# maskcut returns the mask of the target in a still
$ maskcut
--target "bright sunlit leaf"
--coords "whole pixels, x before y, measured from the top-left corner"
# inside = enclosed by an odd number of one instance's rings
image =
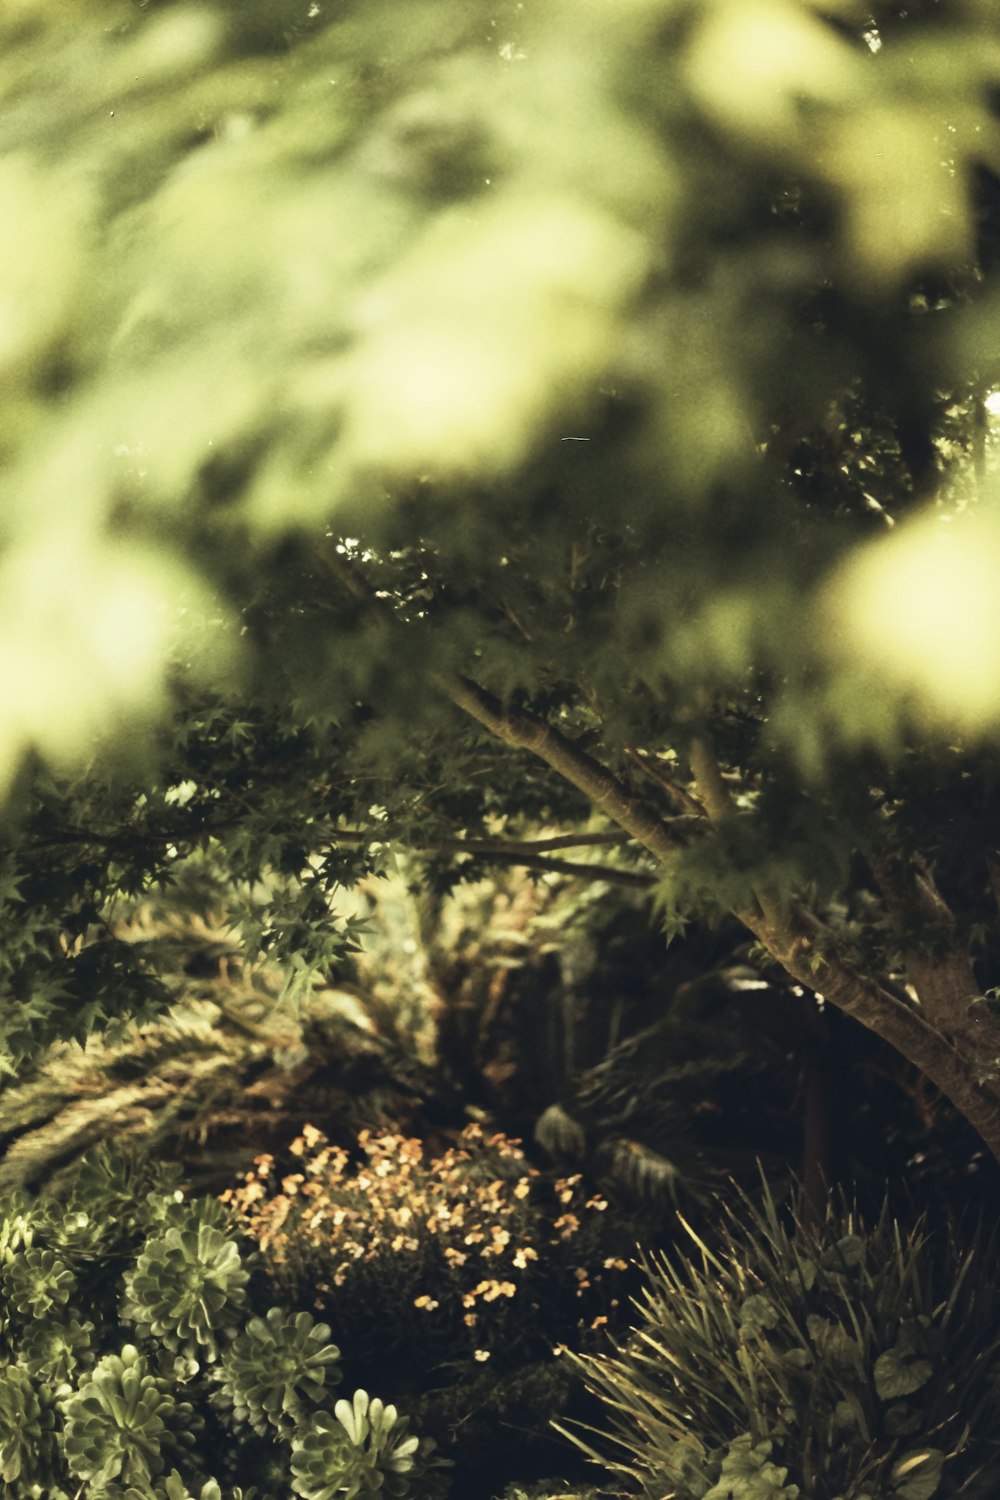
[[[906,106],[871,108],[845,116],[832,125],[819,161],[843,201],[845,252],[859,280],[880,291],[929,266],[951,268],[966,263],[971,252],[972,230],[970,207],[962,165],[948,158],[954,148],[940,122]]]
[[[849,49],[824,23],[793,0],[726,0],[706,8],[706,17],[689,52],[686,67],[688,81],[700,103],[723,128],[751,140],[783,141],[792,150],[795,146],[801,101],[805,99],[833,103],[847,97],[857,82],[856,62]]]
[[[934,514],[888,536],[852,557],[829,584],[824,608],[832,629],[829,648],[836,660],[858,662],[891,692],[910,694],[930,721],[976,732],[1000,721],[1000,520],[993,513],[947,520]]]
[[[358,346],[327,379],[339,383],[345,404],[342,463],[361,469],[501,472],[519,459],[560,404],[593,385],[614,355],[618,313],[640,283],[648,253],[642,237],[580,201],[504,197],[475,213],[445,217],[388,278],[373,288],[361,304]]]
[[[37,373],[37,361],[57,337],[73,311],[85,275],[87,250],[85,229],[88,205],[85,185],[50,170],[26,153],[0,158],[0,375],[7,390],[10,378],[30,378]]]
[[[0,565],[0,670],[5,686],[5,712],[0,731],[0,786],[6,784],[27,748],[34,747],[53,762],[64,767],[85,760],[103,735],[121,732],[122,724],[155,715],[162,704],[166,667],[197,645],[202,663],[212,658],[212,630],[218,641],[215,665],[220,666],[226,653],[224,632],[201,585],[175,560],[146,548],[85,540],[73,533],[60,537],[31,540],[10,550]]]

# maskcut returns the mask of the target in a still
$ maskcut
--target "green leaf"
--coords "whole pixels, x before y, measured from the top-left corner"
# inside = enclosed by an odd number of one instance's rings
[[[747,1298],[740,1307],[740,1332],[750,1337],[757,1337],[767,1331],[775,1329],[781,1321],[780,1312],[772,1300],[762,1294],[754,1294]]]
[[[927,1358],[927,1315],[920,1319],[909,1319],[901,1325],[896,1344],[877,1358],[874,1368],[875,1389],[882,1400],[890,1400],[913,1394],[927,1383],[933,1372],[933,1366]]]
[[[937,1492],[941,1482],[945,1455],[939,1450],[932,1448],[924,1448],[905,1452],[895,1464],[890,1475],[894,1485],[893,1494],[901,1500],[930,1500]]]
[[[719,1482],[705,1494],[704,1500],[796,1500],[800,1493],[798,1485],[785,1483],[788,1471],[786,1467],[779,1467],[770,1462],[771,1443],[763,1442],[754,1446],[750,1435],[746,1434],[732,1441],[723,1462]]]

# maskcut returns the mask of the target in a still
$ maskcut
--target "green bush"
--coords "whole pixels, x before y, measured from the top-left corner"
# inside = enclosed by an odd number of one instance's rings
[[[830,1212],[822,1227],[807,1230],[795,1212],[785,1221],[767,1192],[759,1209],[742,1196],[726,1215],[714,1249],[690,1232],[695,1252],[691,1258],[650,1258],[634,1331],[612,1354],[579,1358],[588,1384],[606,1406],[606,1430],[582,1427],[567,1435],[648,1500],[907,1500],[994,1495],[1000,1468],[1000,1284],[995,1271],[995,1247],[978,1235],[963,1248],[953,1227],[932,1236],[925,1221],[905,1230],[885,1209],[870,1228],[850,1212]]]
[[[330,1342],[330,1329],[307,1313],[271,1306],[259,1317],[254,1301],[270,1292],[256,1253],[234,1230],[231,1214],[215,1199],[186,1200],[169,1169],[146,1174],[105,1145],[93,1160],[85,1160],[65,1202],[29,1199],[22,1191],[0,1200],[0,1480],[12,1500],[67,1500],[72,1492],[96,1500],[222,1500],[221,1474],[228,1500],[254,1500],[248,1477],[282,1500],[294,1489],[307,1500],[361,1500],[370,1495],[435,1497],[442,1492],[441,1464],[428,1440],[409,1435],[406,1419],[362,1389],[331,1410],[331,1394],[340,1380],[338,1348]],[[130,1178],[148,1189],[128,1215],[113,1219],[118,1187]]]
[[[222,1200],[243,1213],[242,1223],[257,1244],[275,1282],[292,1300],[309,1297],[315,1310],[331,1320],[352,1356],[374,1370],[383,1366],[397,1384],[412,1366],[423,1388],[430,1366],[461,1366],[467,1384],[469,1364],[508,1369],[576,1346],[609,1322],[623,1302],[631,1238],[621,1224],[608,1224],[608,1200],[587,1188],[579,1174],[547,1177],[527,1162],[519,1141],[469,1125],[454,1145],[434,1155],[419,1140],[362,1131],[354,1153],[330,1144],[318,1129],[308,1125],[289,1149],[301,1165],[283,1176],[267,1155]]]

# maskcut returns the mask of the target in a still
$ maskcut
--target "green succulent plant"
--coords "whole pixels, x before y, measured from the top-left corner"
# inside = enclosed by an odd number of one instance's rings
[[[647,1284],[637,1304],[638,1319],[632,1334],[609,1355],[575,1357],[591,1389],[607,1404],[608,1428],[595,1448],[593,1428],[568,1435],[648,1500],[798,1500],[929,1500],[937,1494],[969,1496],[993,1493],[979,1487],[1000,1470],[1000,1280],[995,1273],[996,1249],[978,1237],[963,1248],[954,1230],[931,1241],[920,1224],[905,1230],[884,1209],[877,1223],[867,1228],[851,1213],[830,1213],[822,1227],[807,1230],[796,1216],[787,1222],[766,1191],[762,1208],[738,1198],[711,1247],[690,1230],[695,1252],[690,1258],[658,1256],[645,1261]]]
[[[219,1395],[231,1406],[237,1419],[248,1423],[257,1433],[266,1433],[269,1426],[285,1436],[340,1383],[339,1349],[330,1342],[330,1326],[316,1322],[308,1312],[301,1311],[293,1315],[275,1306],[262,1318],[251,1319],[242,1333],[224,1350],[215,1376],[221,1387]]]
[[[20,1189],[0,1195],[0,1263],[6,1262],[12,1253],[22,1246],[32,1243],[35,1207],[27,1193]]]
[[[14,1500],[75,1500],[84,1493],[93,1500],[280,1500],[289,1494],[289,1444],[302,1437],[304,1483],[344,1496],[408,1496],[412,1480],[428,1500],[440,1489],[431,1444],[411,1436],[395,1409],[360,1392],[327,1420],[335,1438],[314,1417],[340,1381],[339,1350],[311,1312],[271,1307],[264,1316],[252,1317],[247,1288],[260,1256],[229,1231],[233,1213],[212,1197],[188,1201],[181,1191],[149,1192],[124,1233],[121,1220],[105,1233],[103,1215],[114,1212],[119,1194],[85,1208],[79,1200],[31,1199],[21,1191],[0,1198],[0,1492]],[[108,1353],[116,1347],[121,1319],[137,1329],[137,1341]]]
[[[179,1164],[157,1160],[131,1145],[121,1145],[105,1140],[77,1161],[64,1176],[58,1177],[51,1183],[52,1195],[39,1200],[37,1211],[45,1216],[49,1241],[77,1259],[101,1259],[147,1233],[151,1227],[163,1218],[177,1194],[182,1172]]]
[[[30,1485],[50,1485],[58,1467],[58,1449],[56,1437],[56,1412],[48,1392],[38,1387],[26,1370],[16,1364],[9,1364],[0,1369],[0,1477],[5,1483],[4,1495],[28,1494]]]
[[[193,1359],[213,1361],[219,1357],[219,1333],[235,1329],[246,1298],[247,1271],[242,1264],[238,1244],[210,1223],[200,1222],[191,1227],[169,1226],[163,1233],[147,1240],[134,1266],[125,1276],[125,1293],[121,1307],[122,1317],[161,1341],[165,1347]]]
[[[200,1423],[192,1404],[176,1398],[168,1380],[151,1373],[148,1360],[134,1345],[125,1345],[119,1355],[105,1355],[64,1403],[65,1421],[63,1444],[66,1462],[74,1475],[89,1482],[89,1493],[96,1496],[109,1492],[115,1481],[143,1488],[163,1472],[165,1455],[172,1450],[179,1454],[194,1447]]]
[[[76,1289],[76,1280],[72,1272],[58,1255],[50,1249],[32,1246],[21,1250],[4,1267],[2,1273],[2,1288],[8,1304],[23,1320],[39,1319],[62,1313]]]
[[[84,1370],[92,1367],[95,1358],[93,1342],[95,1327],[91,1321],[82,1322],[76,1317],[67,1313],[59,1322],[44,1320],[29,1323],[18,1339],[18,1360],[31,1376],[57,1387],[74,1382]]]
[[[253,1486],[245,1490],[237,1485],[228,1491],[223,1491],[216,1480],[210,1479],[204,1482],[194,1491],[190,1490],[177,1470],[173,1470],[159,1483],[147,1489],[130,1486],[124,1490],[123,1500],[263,1500]]]
[[[292,1489],[305,1500],[371,1500],[378,1496],[405,1497],[426,1500],[440,1492],[442,1460],[433,1457],[431,1442],[408,1435],[408,1419],[399,1417],[395,1408],[357,1389],[351,1402],[338,1400],[333,1415],[318,1412],[292,1436]]]

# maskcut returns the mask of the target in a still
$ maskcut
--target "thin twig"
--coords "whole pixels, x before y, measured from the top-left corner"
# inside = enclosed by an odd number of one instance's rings
[[[511,857],[516,854],[525,854],[533,856],[551,851],[580,847],[624,845],[630,842],[629,835],[619,830],[598,832],[571,834],[524,840],[509,840],[497,839],[485,840],[451,839],[428,845],[410,845],[421,850],[486,854],[496,853],[503,857]],[[332,836],[336,841],[361,842],[373,838],[373,832],[365,830],[338,830]],[[376,830],[374,837],[379,838]]]
[[[626,757],[661,787],[685,809],[687,813],[695,817],[704,819],[708,817],[707,809],[701,801],[684,787],[678,785],[663,771],[652,752],[636,747],[626,747],[625,752]]]

